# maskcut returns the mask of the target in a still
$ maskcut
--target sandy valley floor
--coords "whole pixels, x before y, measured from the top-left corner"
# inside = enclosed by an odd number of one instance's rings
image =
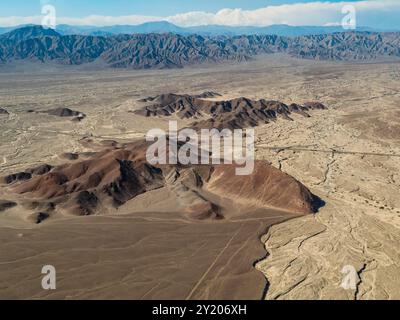
[[[0,69],[0,107],[7,109],[11,115],[0,115],[0,176],[43,163],[57,164],[66,161],[60,157],[64,152],[90,152],[80,141],[84,136],[99,140],[129,141],[144,136],[148,129],[157,127],[166,128],[168,120],[142,118],[130,112],[138,107],[138,98],[171,92],[196,94],[207,90],[219,92],[225,98],[241,97],[271,99],[289,103],[316,100],[328,106],[328,110],[313,112],[311,118],[296,116],[296,121],[282,120],[257,128],[256,155],[298,179],[327,203],[317,215],[297,218],[277,224],[288,218],[287,214],[269,211],[267,219],[261,212],[247,213],[224,222],[191,224],[170,213],[166,219],[161,207],[169,200],[166,194],[158,206],[149,198],[122,209],[116,214],[84,218],[60,216],[38,226],[32,225],[23,209],[15,208],[0,213],[0,298],[153,298],[200,299],[225,298],[274,299],[400,299],[400,104],[400,62],[339,63],[296,60],[281,56],[271,56],[238,65],[205,66],[180,70],[144,71],[103,70],[97,71],[57,68],[47,71],[36,68],[35,72],[15,73]],[[58,271],[58,289],[54,292],[44,292],[40,287],[41,265],[54,264]],[[87,117],[82,123],[28,111],[48,110],[57,107],[66,107],[84,112]],[[355,290],[344,290],[340,285],[344,276],[340,271],[347,265],[354,266],[359,277]],[[12,200],[12,196],[3,187],[0,191],[0,199]],[[143,214],[145,207],[152,207],[154,212]]]

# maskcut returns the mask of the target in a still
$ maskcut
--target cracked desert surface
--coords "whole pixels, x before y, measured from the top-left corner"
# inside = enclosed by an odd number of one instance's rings
[[[31,202],[0,210],[0,298],[185,299],[400,299],[400,90],[400,63],[395,61],[363,63],[309,61],[274,55],[244,63],[193,67],[177,70],[133,71],[110,70],[96,71],[74,67],[37,67],[29,73],[2,70],[0,74],[0,107],[8,111],[9,115],[0,115],[0,177],[45,164],[58,165],[74,161],[74,155],[90,155],[94,150],[88,139],[99,145],[121,144],[143,138],[151,128],[168,128],[168,117],[145,118],[131,112],[140,108],[139,99],[168,92],[198,94],[205,91],[213,91],[223,95],[217,99],[247,98],[277,100],[287,104],[317,101],[325,104],[328,110],[313,110],[308,117],[292,114],[293,121],[282,119],[256,127],[256,158],[297,179],[326,204],[315,214],[298,214],[274,209],[254,210],[235,208],[222,196],[214,200],[224,208],[225,219],[221,221],[194,221],[186,219],[175,209],[181,205],[175,194],[183,192],[175,185],[146,193],[116,209],[104,205],[98,214],[87,217],[68,215],[61,210],[41,224],[33,223]],[[48,264],[55,265],[58,271],[58,290],[45,293],[40,287],[41,267]],[[63,107],[78,111],[86,116],[81,122],[39,112]],[[356,288],[345,290],[341,285],[345,275],[340,271],[347,266],[354,267],[357,275]],[[8,186],[1,186],[0,201],[21,201]],[[190,121],[180,120],[181,127],[187,126]]]

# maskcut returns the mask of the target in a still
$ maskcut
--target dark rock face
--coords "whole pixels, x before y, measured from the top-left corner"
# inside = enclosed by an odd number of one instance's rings
[[[208,62],[233,61],[246,61],[255,55],[282,52],[300,58],[327,60],[360,60],[375,59],[381,57],[400,57],[400,33],[345,32],[330,34],[290,37],[271,35],[247,35],[230,37],[226,36],[212,37],[208,36],[190,35],[185,36],[171,33],[161,34],[147,34],[117,35],[105,37],[101,36],[61,35],[53,30],[43,28],[39,26],[31,26],[15,30],[0,36],[0,63],[6,63],[13,60],[30,59],[46,62],[51,61],[56,61],[62,64],[75,65],[91,62],[100,59],[109,66],[119,68],[147,69],[154,68],[178,68],[187,65]]]
[[[12,208],[18,205],[16,204],[18,203],[16,203],[12,201],[0,200],[0,212],[2,212]]]
[[[0,108],[0,115],[7,115],[10,113],[8,111],[2,108]]]
[[[29,180],[34,176],[38,176],[43,175],[51,171],[54,168],[51,166],[46,164],[33,168],[29,169],[24,172],[14,173],[16,174],[11,174],[1,178],[2,181],[7,184],[11,184],[17,182]]]
[[[72,110],[68,108],[58,108],[54,109],[45,111],[43,112],[48,114],[60,117],[84,117],[86,116],[82,113],[81,112]]]
[[[32,178],[32,174],[28,172],[20,172],[18,173],[9,175],[4,177],[3,180],[6,184],[10,184],[15,182],[28,180]]]
[[[115,205],[119,206],[138,195],[155,188],[162,187],[164,179],[161,170],[146,164],[142,164],[136,167],[133,165],[135,164],[128,160],[117,160],[119,164],[120,175],[118,179],[104,188],[107,194],[113,198]]]
[[[35,224],[40,224],[42,223],[50,217],[50,214],[44,212],[41,212],[34,214],[32,218],[33,218]]]
[[[96,208],[98,204],[99,200],[95,194],[88,191],[81,191],[76,198],[76,202],[83,214],[84,215],[91,215]]]
[[[63,155],[62,153],[62,158],[66,158],[65,159],[73,161],[79,159],[79,154],[73,153],[64,153]]]
[[[140,101],[150,101],[156,103],[135,111],[136,114],[148,117],[161,116],[170,116],[175,113],[180,119],[199,119],[204,115],[208,115],[207,119],[198,121],[192,124],[191,127],[198,128],[237,129],[256,126],[273,121],[280,117],[289,120],[293,120],[290,116],[293,112],[309,118],[308,111],[318,109],[322,110],[327,108],[322,104],[317,102],[308,102],[303,105],[295,104],[287,105],[279,101],[255,100],[248,99],[243,97],[226,101],[212,101],[201,99],[202,95],[197,96],[169,94],[164,94],[153,98],[148,98]]]
[[[34,168],[27,170],[27,172],[33,175],[42,175],[51,171],[54,168],[51,165],[45,164]]]

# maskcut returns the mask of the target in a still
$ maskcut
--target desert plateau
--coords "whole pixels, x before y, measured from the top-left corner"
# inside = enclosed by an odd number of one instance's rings
[[[284,52],[261,54],[247,61],[199,64],[177,69],[138,70],[95,68],[91,65],[74,66],[26,61],[0,67],[0,180],[0,298],[27,299],[310,299],[400,299],[400,199],[400,153],[399,98],[400,62],[395,59],[337,61],[300,59]],[[172,118],[182,127],[205,128],[255,128],[255,169],[252,175],[244,177],[235,176],[232,165],[149,165],[144,156],[147,145],[144,139],[149,129],[166,127]],[[57,291],[44,291],[40,286],[42,265],[54,265],[57,269]],[[343,267],[354,266],[357,272],[356,288],[346,290],[341,286]]]

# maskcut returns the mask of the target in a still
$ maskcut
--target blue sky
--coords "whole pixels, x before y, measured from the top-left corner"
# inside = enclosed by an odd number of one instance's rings
[[[0,26],[12,26],[31,23],[40,24],[43,17],[41,11],[43,4],[53,5],[56,10],[57,24],[84,25],[95,25],[100,26],[122,24],[139,24],[145,22],[165,20],[180,26],[208,25],[212,24],[229,25],[265,26],[275,24],[328,26],[326,25],[340,25],[348,9],[347,5],[352,5],[355,13],[358,26],[366,26],[384,29],[393,29],[400,30],[400,0],[106,0],[0,0]],[[346,8],[345,12],[341,11]]]
[[[1,0],[0,5],[0,16],[32,16],[40,13],[42,3],[48,3],[52,4],[57,8],[58,14],[71,17],[81,17],[94,14],[101,15],[124,15],[129,14],[148,15],[167,16],[192,11],[199,11],[216,12],[225,8],[240,8],[250,10],[256,9],[270,5],[275,5],[314,2],[316,0],[51,0],[47,1],[35,0]],[[343,0],[330,0],[330,2],[339,2]],[[353,2],[358,0],[351,0],[347,2]]]

